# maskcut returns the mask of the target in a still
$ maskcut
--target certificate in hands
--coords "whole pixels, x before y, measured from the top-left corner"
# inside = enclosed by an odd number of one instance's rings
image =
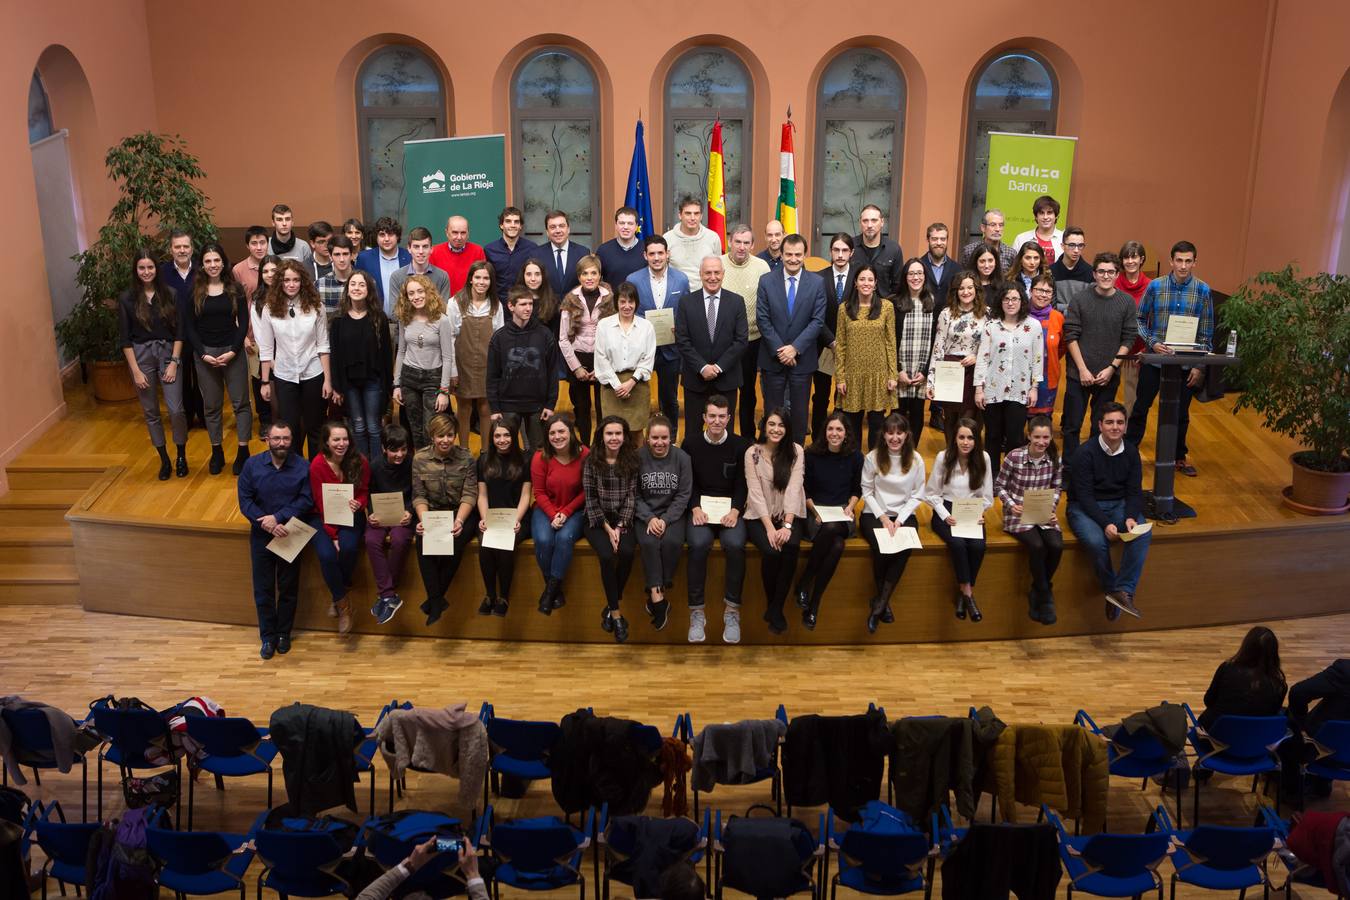
[[[292,563],[314,535],[316,530],[299,517],[293,517],[282,524],[288,533],[283,537],[273,537],[266,548],[287,562]]]
[[[324,524],[338,526],[352,526],[354,522],[353,513],[350,507],[350,502],[354,496],[354,485],[347,483],[326,483],[322,485],[323,519]]]
[[[456,514],[454,510],[437,511],[429,510],[422,514],[423,536],[423,544],[422,551],[424,555],[453,556],[455,552],[453,530]]]
[[[647,310],[643,315],[653,327],[657,346],[667,346],[675,343],[674,326],[674,310],[669,308]]]
[[[932,382],[935,400],[941,402],[961,403],[964,397],[965,379],[965,368],[959,361],[937,361],[934,367]]]
[[[730,497],[722,497],[703,495],[700,501],[700,506],[710,523],[718,523],[731,512],[732,505]]]
[[[896,554],[905,550],[922,549],[922,544],[915,528],[902,526],[896,529],[893,536],[883,525],[874,529],[878,545],[878,551],[884,555]]]
[[[1168,325],[1164,341],[1168,345],[1187,345],[1196,343],[1199,320],[1197,316],[1171,315],[1168,319]]]
[[[1020,518],[1021,524],[1034,525],[1044,525],[1049,524],[1054,513],[1054,491],[1047,489],[1031,489],[1026,491],[1022,501],[1023,512]]]
[[[381,492],[371,494],[372,515],[376,518],[386,527],[396,526],[401,520],[406,509],[403,494],[399,492]]]
[[[828,347],[819,352],[817,370],[822,374],[826,374],[833,377],[836,373],[836,357],[834,351]]]
[[[1131,542],[1148,533],[1153,529],[1153,524],[1148,522],[1137,523],[1134,528],[1127,531],[1120,532],[1119,537],[1124,542]]]
[[[490,508],[486,520],[487,526],[480,539],[480,545],[486,549],[515,550],[515,535],[516,512],[515,508]]]
[[[846,523],[852,521],[852,517],[844,507],[840,506],[831,506],[815,505],[814,509],[819,519],[823,523],[836,522],[842,522]]]
[[[951,527],[951,536],[967,539],[978,540],[984,537],[984,500],[977,497],[952,500],[950,505],[951,513],[956,520],[956,525]]]

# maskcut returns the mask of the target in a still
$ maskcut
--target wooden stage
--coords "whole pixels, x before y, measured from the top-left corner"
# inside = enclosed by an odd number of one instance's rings
[[[816,631],[804,630],[789,603],[789,634],[775,639],[760,618],[764,608],[757,553],[750,549],[742,618],[744,643],[834,644],[972,641],[1188,627],[1350,611],[1350,517],[1307,519],[1282,507],[1279,493],[1290,477],[1287,458],[1298,446],[1265,430],[1250,411],[1233,416],[1231,398],[1192,408],[1191,442],[1199,479],[1179,478],[1178,495],[1196,508],[1200,517],[1157,528],[1137,601],[1145,617],[1108,623],[1090,565],[1066,529],[1066,554],[1055,582],[1059,623],[1048,628],[1027,619],[1025,597],[1029,581],[1023,553],[1000,529],[997,504],[987,517],[989,548],[975,593],[986,616],[980,625],[956,620],[950,609],[955,584],[945,550],[920,513],[925,548],[914,555],[893,602],[898,622],[869,637],[863,629],[871,583],[866,545],[853,541],[825,597]],[[191,477],[160,482],[137,403],[95,404],[78,387],[67,394],[70,414],[7,468],[11,492],[0,500],[0,603],[78,603],[90,611],[245,625],[254,623],[245,524],[237,509],[234,477],[206,473],[209,448],[204,430],[190,432]],[[527,542],[520,551],[510,614],[504,619],[475,615],[482,592],[474,545],[467,552],[445,617],[429,630],[416,607],[424,595],[414,561],[409,559],[399,585],[407,605],[389,626],[378,627],[367,611],[374,597],[368,564],[361,562],[352,595],[357,631],[523,641],[611,642],[595,622],[603,605],[595,556],[581,541],[566,586],[568,606],[547,619],[533,609],[542,583]],[[675,584],[670,627],[657,634],[642,613],[641,562],[637,562],[624,599],[634,643],[684,643],[687,620],[683,575]],[[331,631],[336,623],[324,614],[328,598],[312,554],[307,552],[297,627]],[[720,550],[710,564],[709,641],[720,640]],[[920,449],[929,463],[941,445],[939,435],[926,429]],[[1151,441],[1143,447],[1146,470],[1151,464]]]

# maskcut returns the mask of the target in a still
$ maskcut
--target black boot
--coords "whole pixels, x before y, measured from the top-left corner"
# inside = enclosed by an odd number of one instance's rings
[[[869,616],[867,622],[867,630],[869,634],[875,634],[878,624],[884,621],[883,615],[888,611],[889,603],[892,594],[896,587],[896,583],[887,582],[882,584],[878,594],[871,599]]]
[[[232,467],[232,473],[236,476],[240,475],[249,456],[249,447],[245,444],[239,444],[237,451]]]
[[[1041,595],[1038,589],[1033,585],[1030,589],[1027,596],[1029,617],[1032,621],[1041,622]]]
[[[186,477],[189,473],[186,457],[186,444],[177,444],[177,455],[175,467],[175,475],[180,478]]]
[[[556,588],[557,580],[552,578],[548,578],[539,598],[537,608],[539,612],[545,615],[551,615],[553,608],[553,594]]]
[[[225,463],[225,458],[221,445],[212,445],[212,450],[209,462],[209,473],[212,475],[218,475],[223,470]]]
[[[158,473],[158,480],[165,481],[169,479],[172,469],[170,459],[164,446],[160,446],[156,448],[160,461],[160,467]]]
[[[982,612],[977,604],[975,597],[972,595],[964,598],[964,604],[969,615],[971,623],[979,623],[983,619]]]

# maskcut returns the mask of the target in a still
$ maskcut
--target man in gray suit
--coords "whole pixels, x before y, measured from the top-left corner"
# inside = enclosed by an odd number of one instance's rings
[[[709,255],[700,264],[700,287],[686,292],[680,299],[676,309],[675,336],[682,363],[682,380],[684,389],[686,435],[697,435],[702,429],[703,415],[708,395],[719,394],[729,397],[728,417],[734,423],[736,390],[743,384],[740,361],[748,343],[748,325],[744,300],[740,295],[722,289],[724,268],[720,257]]]
[[[639,298],[637,315],[645,317],[649,311],[664,309],[675,310],[680,297],[690,289],[688,279],[683,273],[669,266],[667,242],[662,235],[651,235],[644,239],[644,255],[647,265],[628,276],[626,280],[636,287]],[[679,349],[675,343],[657,348],[654,370],[658,378],[657,389],[660,412],[670,420],[672,445],[676,442],[679,418],[678,393],[678,380],[681,368]]]
[[[757,290],[756,317],[761,336],[759,363],[766,412],[780,406],[789,408],[793,441],[802,441],[807,431],[812,377],[818,366],[817,339],[824,325],[826,298],[825,282],[819,275],[804,270],[806,243],[802,236],[793,233],[784,239],[781,250],[782,269],[762,276]]]

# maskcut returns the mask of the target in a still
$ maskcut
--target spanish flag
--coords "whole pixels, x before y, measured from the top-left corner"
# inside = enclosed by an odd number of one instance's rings
[[[780,152],[780,192],[777,203],[777,217],[781,224],[785,234],[799,233],[797,226],[797,206],[795,186],[795,170],[792,135],[793,126],[790,120],[782,125]]]
[[[724,187],[722,130],[719,117],[714,124],[711,135],[707,187],[707,225],[720,239],[723,252],[727,250],[726,223],[726,209]]]

